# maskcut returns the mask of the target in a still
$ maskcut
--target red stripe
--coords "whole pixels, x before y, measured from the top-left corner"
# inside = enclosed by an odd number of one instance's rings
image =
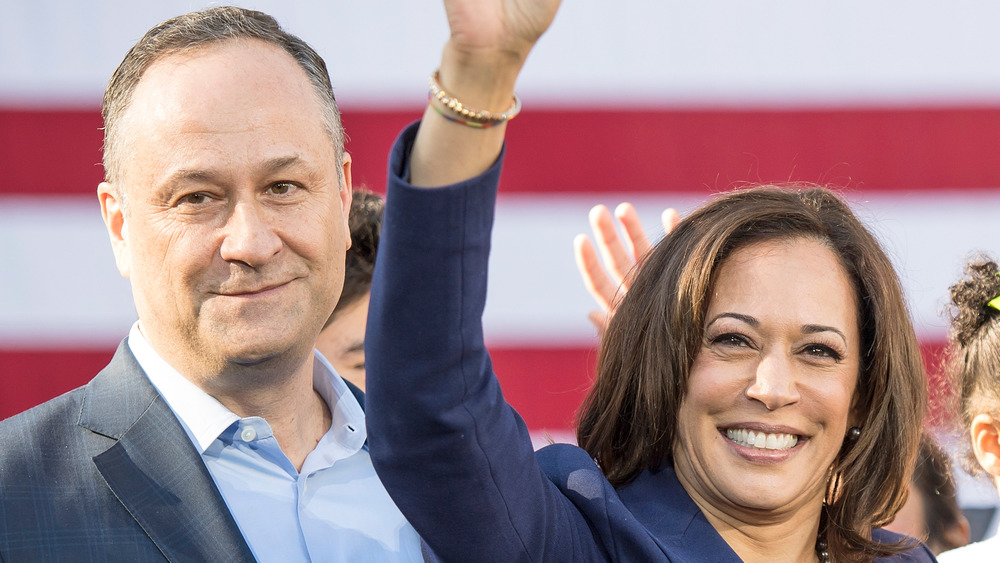
[[[102,121],[99,111],[72,110],[60,111],[0,111],[0,170],[5,171],[0,182],[0,195],[24,196],[78,194],[96,195],[96,187],[103,177],[103,169],[101,165]]]
[[[8,417],[86,383],[106,365],[113,355],[115,347],[105,350],[48,350],[44,351],[26,350],[0,350],[0,419]]]
[[[576,412],[590,386],[596,363],[596,351],[590,348],[492,348],[491,352],[495,369],[503,387],[506,399],[518,410],[531,430],[560,430],[572,428]],[[0,350],[0,420],[88,382],[110,359],[114,348],[102,351],[63,350],[59,351],[38,351]],[[930,384],[932,397],[931,424],[939,424],[944,420],[941,399],[947,395],[939,375],[932,375]],[[931,374],[937,374],[944,342],[923,343],[922,351]]]
[[[809,181],[869,190],[975,189],[1000,187],[1000,167],[995,164],[995,148],[1000,145],[1000,107],[961,107],[938,109],[875,109],[779,111],[632,109],[625,111],[559,111],[531,108],[509,126],[509,154],[504,175],[505,192],[605,192],[609,190],[715,192],[745,181]],[[0,109],[0,169],[5,170],[0,195],[92,194],[102,175],[100,166],[101,124],[99,111],[24,111]],[[348,149],[354,157],[354,182],[383,191],[386,157],[394,137],[403,125],[419,117],[419,111],[346,111],[343,119],[350,138]]]
[[[530,429],[535,430],[547,429],[552,430],[575,428],[575,415],[591,385],[596,368],[597,351],[589,348],[527,349],[503,348],[491,348],[491,356],[506,399],[521,415]]]

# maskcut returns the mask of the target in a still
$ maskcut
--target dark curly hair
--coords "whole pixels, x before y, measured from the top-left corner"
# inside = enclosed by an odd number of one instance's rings
[[[971,260],[966,266],[964,277],[950,287],[951,303],[949,315],[951,321],[950,348],[947,361],[948,371],[955,390],[956,406],[965,430],[970,427],[973,419],[977,414],[988,413],[995,417],[1000,416],[1000,310],[988,305],[991,300],[1000,296],[1000,268],[994,260],[984,255]],[[970,450],[966,466],[975,473],[980,467]]]

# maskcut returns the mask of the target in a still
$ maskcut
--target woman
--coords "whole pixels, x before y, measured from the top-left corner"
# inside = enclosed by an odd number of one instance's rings
[[[949,367],[956,388],[962,422],[971,440],[970,467],[980,468],[993,478],[996,485],[1000,488],[1000,268],[995,261],[985,257],[968,263],[965,277],[950,288],[952,305],[951,318],[951,349]],[[940,560],[957,562],[996,561],[1000,542],[1000,537],[995,537],[944,553]]]
[[[904,501],[919,438],[925,399],[924,372],[898,281],[885,253],[840,199],[827,190],[754,189],[726,194],[689,215],[647,256],[602,339],[597,378],[580,414],[578,437],[581,448],[553,444],[534,456],[523,422],[503,400],[482,341],[481,321],[494,190],[460,185],[429,194],[391,186],[369,322],[370,439],[377,470],[397,504],[436,554],[445,560],[535,561],[539,560],[860,561],[896,556],[906,560],[934,560],[927,548],[877,528],[890,520]],[[430,216],[450,218],[427,227]]]

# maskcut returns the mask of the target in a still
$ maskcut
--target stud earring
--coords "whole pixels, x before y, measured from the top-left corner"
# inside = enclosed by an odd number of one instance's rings
[[[847,439],[852,442],[858,440],[861,434],[861,429],[855,426],[850,428],[847,433]]]

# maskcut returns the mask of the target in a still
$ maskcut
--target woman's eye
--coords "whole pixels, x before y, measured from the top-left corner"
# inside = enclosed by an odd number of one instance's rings
[[[806,346],[804,350],[808,355],[821,358],[831,358],[835,360],[840,360],[841,356],[835,351],[828,346],[817,344],[811,344]]]
[[[724,334],[713,339],[713,344],[718,344],[729,347],[743,347],[748,345],[748,344],[745,338],[736,334]]]

